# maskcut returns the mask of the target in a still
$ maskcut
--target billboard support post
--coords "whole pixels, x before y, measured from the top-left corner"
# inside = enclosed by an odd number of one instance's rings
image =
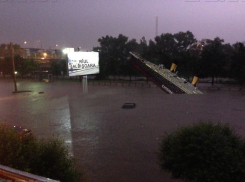
[[[87,75],[86,75],[84,76],[83,77],[83,82],[82,80],[83,88],[83,93],[87,93],[88,91],[88,86],[87,79]]]
[[[95,74],[99,74],[99,53],[97,52],[70,52],[72,51],[68,52],[67,57],[68,75],[71,76],[79,76],[79,80],[81,81],[82,74],[83,76],[82,83],[83,89],[83,93],[87,93],[88,92],[88,88],[87,75]]]

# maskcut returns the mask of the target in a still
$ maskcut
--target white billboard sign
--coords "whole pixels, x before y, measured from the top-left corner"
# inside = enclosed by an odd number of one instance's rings
[[[67,54],[68,60],[68,68],[69,76],[90,75],[88,74],[98,74],[99,72],[99,53],[97,52],[70,52]]]
[[[73,48],[65,48],[63,51],[64,54],[67,54],[71,52],[75,52],[75,49]]]

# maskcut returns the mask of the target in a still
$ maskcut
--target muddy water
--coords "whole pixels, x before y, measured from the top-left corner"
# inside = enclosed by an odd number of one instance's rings
[[[0,81],[0,120],[13,124],[21,125],[29,128],[40,137],[48,137],[54,135],[58,135],[64,138],[71,151],[79,164],[82,164],[86,172],[89,182],[127,182],[131,181],[136,182],[173,182],[178,181],[171,179],[169,174],[161,171],[158,166],[156,153],[161,139],[165,132],[170,132],[179,127],[195,123],[201,120],[225,123],[229,123],[240,135],[245,136],[245,121],[244,117],[245,109],[245,95],[243,92],[222,90],[202,90],[207,93],[200,95],[167,95],[157,88],[130,87],[89,85],[87,94],[82,92],[82,84],[77,82],[55,82],[51,83],[29,82],[22,82],[18,83],[18,90],[32,90],[32,92],[25,92],[18,94],[12,94],[13,88],[12,82]],[[136,103],[136,108],[132,109],[122,109],[122,105],[129,102]]]

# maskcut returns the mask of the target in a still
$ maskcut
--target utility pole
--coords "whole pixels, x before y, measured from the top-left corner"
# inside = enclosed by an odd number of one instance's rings
[[[10,50],[12,65],[13,71],[13,75],[15,90],[16,93],[17,91],[17,87],[16,80],[15,69],[14,56],[14,52],[12,42],[10,42]]]

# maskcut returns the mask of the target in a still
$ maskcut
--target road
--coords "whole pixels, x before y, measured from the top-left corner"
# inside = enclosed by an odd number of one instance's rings
[[[88,85],[88,93],[83,93],[82,84],[78,82],[50,82],[52,83],[23,81],[17,83],[18,90],[32,91],[13,94],[14,86],[12,81],[0,80],[0,120],[10,124],[23,126],[29,128],[39,137],[43,137],[60,136],[64,139],[75,158],[78,163],[83,166],[88,178],[88,182],[160,182],[177,182],[180,180],[174,180],[170,178],[170,174],[161,171],[157,163],[157,157],[156,153],[161,139],[166,132],[170,132],[179,127],[189,125],[197,122],[201,120],[228,123],[233,127],[239,135],[244,136],[245,124],[244,112],[245,110],[245,93],[237,91],[215,90],[210,90],[204,91],[205,94],[196,95],[180,94],[166,94],[157,87],[148,88],[142,87],[106,86],[98,85]],[[136,103],[136,108],[132,109],[122,109],[122,105],[129,102]]]

